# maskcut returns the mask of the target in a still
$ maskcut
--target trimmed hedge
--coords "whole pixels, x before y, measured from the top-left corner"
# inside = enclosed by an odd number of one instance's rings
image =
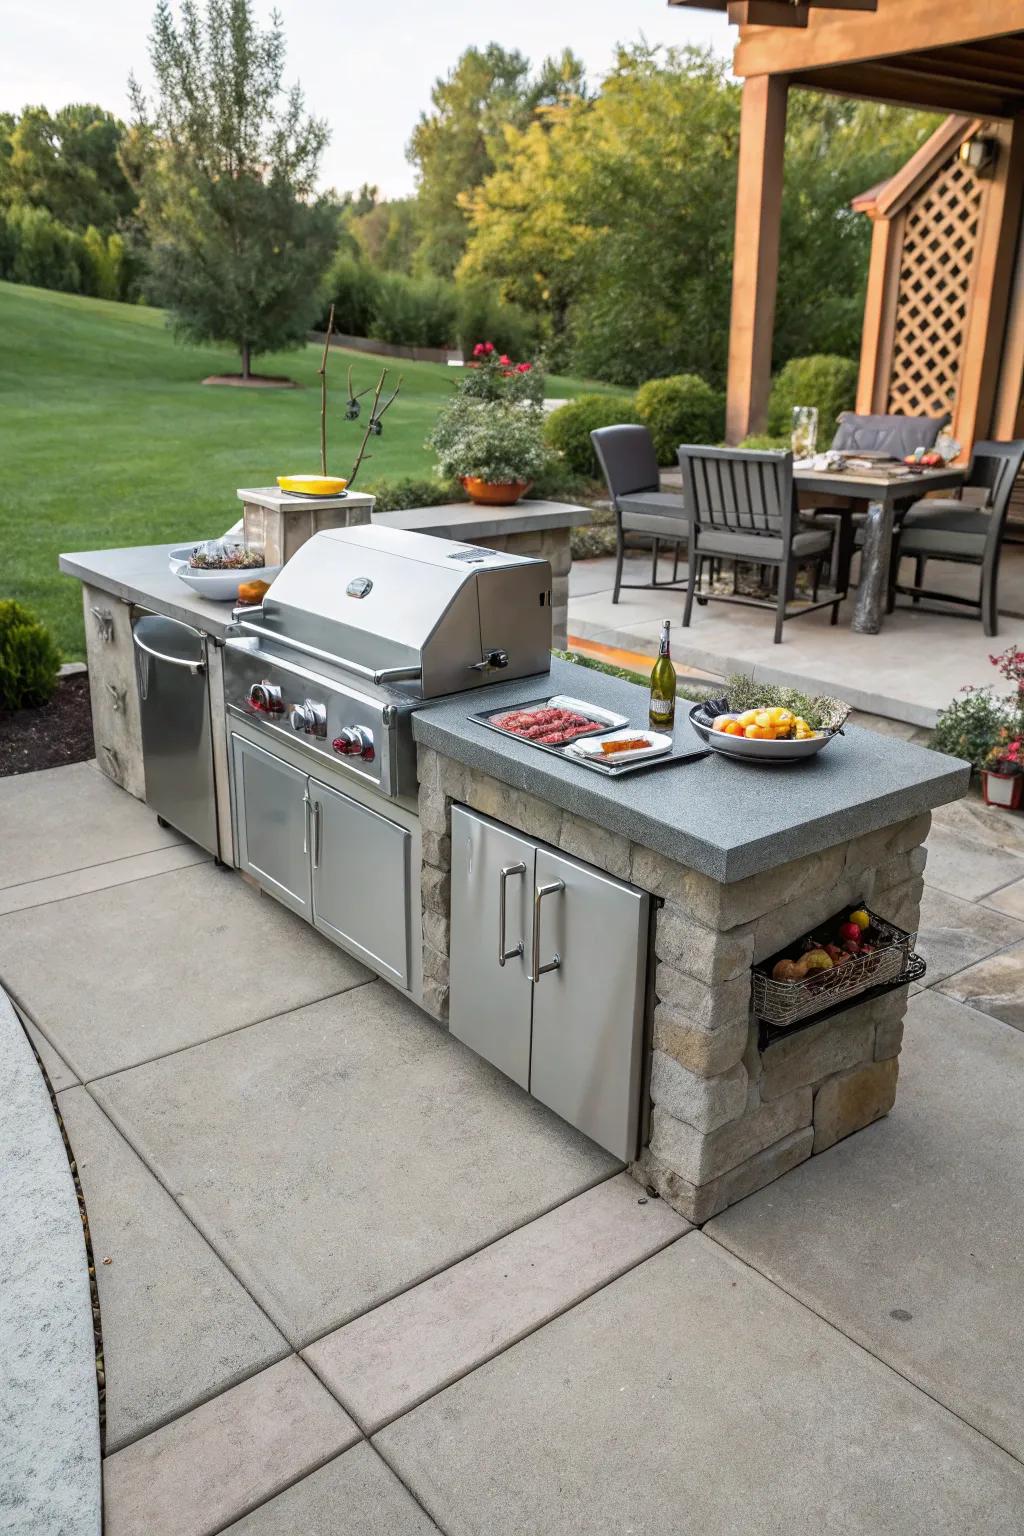
[[[773,382],[769,400],[767,430],[770,435],[789,437],[792,425],[792,411],[795,406],[815,406],[818,411],[818,448],[820,452],[830,446],[835,433],[836,420],[840,412],[854,409],[859,366],[850,359],[832,355],[817,355],[804,358],[795,358],[786,363]]]
[[[676,464],[679,446],[685,444],[714,444],[721,440],[724,430],[724,398],[696,374],[683,374],[647,381],[637,392],[635,402],[640,421],[649,428],[660,465]]]
[[[547,445],[561,455],[564,461],[575,474],[590,478],[601,478],[589,433],[601,427],[619,424],[642,424],[633,397],[626,395],[593,395],[580,396],[549,414],[545,421],[544,434]]]

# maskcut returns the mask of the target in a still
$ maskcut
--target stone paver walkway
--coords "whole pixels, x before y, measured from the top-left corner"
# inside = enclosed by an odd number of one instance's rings
[[[970,801],[935,815],[920,944],[931,971],[911,1002],[897,1110],[696,1231],[630,1181],[617,1165],[284,911],[177,839],[87,765],[0,782],[0,815],[16,828],[30,806],[32,837],[14,835],[0,864],[0,979],[19,1003],[58,1097],[89,1207],[107,1360],[105,1529],[109,1536],[470,1536],[624,1536],[812,1536],[822,1532],[1017,1536],[1024,1525],[1024,1137],[1024,822]]]

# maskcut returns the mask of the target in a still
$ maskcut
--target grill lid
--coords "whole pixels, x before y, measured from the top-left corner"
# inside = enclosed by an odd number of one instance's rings
[[[510,664],[499,673],[506,680],[550,668],[550,565],[544,561],[372,524],[323,531],[312,536],[287,563],[264,598],[261,619],[266,630],[316,648],[358,668],[420,670],[417,693],[425,698],[493,682],[494,674],[471,670],[493,650],[507,651]]]

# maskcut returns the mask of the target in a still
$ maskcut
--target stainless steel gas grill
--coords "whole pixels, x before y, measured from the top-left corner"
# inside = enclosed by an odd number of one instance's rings
[[[225,690],[231,740],[233,806],[238,864],[270,892],[402,987],[418,992],[418,903],[412,901],[413,870],[418,868],[417,781],[410,715],[427,700],[550,670],[551,574],[549,563],[422,535],[369,525],[317,533],[290,559],[258,609],[238,610],[235,631],[225,642]]]

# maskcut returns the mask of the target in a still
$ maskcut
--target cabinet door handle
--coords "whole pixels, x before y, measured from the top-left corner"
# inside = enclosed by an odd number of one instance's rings
[[[304,855],[309,854],[310,838],[310,821],[311,799],[307,791],[304,795],[303,800],[304,811],[303,828],[303,851]]]
[[[315,799],[312,803],[313,829],[313,852],[312,867],[314,871],[318,870],[320,861],[321,822],[321,803]]]
[[[525,946],[521,940],[513,949],[506,950],[505,946],[507,897],[506,892],[507,880],[512,875],[521,875],[526,873],[526,863],[520,862],[501,868],[499,878],[499,927],[498,962],[500,966],[504,966],[507,960],[523,954]]]
[[[551,961],[541,965],[540,960],[540,933],[542,900],[547,895],[565,890],[564,881],[558,880],[536,888],[534,901],[532,941],[532,973],[529,979],[535,983],[543,975],[559,967],[561,963],[560,955],[556,952]]]

